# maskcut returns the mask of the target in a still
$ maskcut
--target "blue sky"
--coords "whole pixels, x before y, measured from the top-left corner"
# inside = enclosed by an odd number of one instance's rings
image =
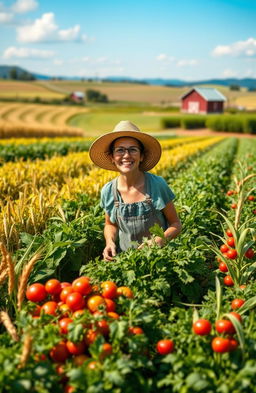
[[[251,0],[212,0],[208,1],[202,0],[187,1],[181,0],[129,0],[125,2],[116,0],[96,0],[92,1],[82,0],[71,1],[61,0],[0,0],[0,64],[18,65],[31,71],[44,74],[87,77],[128,76],[135,78],[152,77],[192,80],[233,77],[241,78],[248,77],[256,77],[256,0]]]

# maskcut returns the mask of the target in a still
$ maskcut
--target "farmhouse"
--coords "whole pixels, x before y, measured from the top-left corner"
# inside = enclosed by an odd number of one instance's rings
[[[201,114],[210,113],[222,113],[226,99],[218,90],[214,88],[198,87],[194,87],[186,93],[181,97],[182,102],[181,111],[189,113],[203,113]]]
[[[73,100],[75,102],[83,102],[85,98],[85,93],[84,93],[80,91],[75,91],[73,92],[72,92],[70,96],[71,100]]]

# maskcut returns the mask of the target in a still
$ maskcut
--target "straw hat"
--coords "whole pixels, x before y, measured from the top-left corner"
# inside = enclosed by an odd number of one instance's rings
[[[113,171],[117,171],[116,166],[112,163],[111,159],[111,155],[109,151],[110,146],[113,141],[118,138],[123,137],[130,137],[135,138],[143,144],[144,148],[144,156],[143,160],[140,165],[140,170],[147,171],[151,169],[156,165],[159,160],[161,156],[161,146],[157,139],[153,137],[148,134],[141,132],[139,128],[135,125],[129,121],[125,120],[126,121],[120,121],[115,127],[113,131],[103,135],[93,142],[90,148],[89,153],[91,160],[98,166],[104,169],[112,170]]]

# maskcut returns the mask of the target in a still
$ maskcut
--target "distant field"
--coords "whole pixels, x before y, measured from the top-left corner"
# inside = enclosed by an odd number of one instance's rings
[[[240,106],[245,108],[248,110],[256,110],[256,92],[254,92],[249,95],[249,94],[242,97],[237,97],[235,101],[237,106]]]
[[[19,81],[14,81],[0,80],[0,98],[14,98],[18,99],[23,98],[33,98],[38,97],[46,99],[52,99],[56,98],[60,99],[64,97],[63,92],[62,94],[58,92],[50,90],[40,84],[36,81],[27,82]]]
[[[71,92],[76,90],[83,91],[89,88],[98,90],[107,95],[111,101],[118,101],[135,102],[147,104],[164,105],[169,105],[180,106],[180,99],[183,94],[191,89],[191,87],[175,87],[157,86],[129,83],[114,83],[104,82],[100,83],[92,82],[70,81],[51,81],[46,83],[48,83],[48,87],[53,86],[58,89]],[[248,92],[247,89],[243,88],[239,91],[233,91],[228,88],[229,87],[209,85],[208,87],[214,87],[224,94],[227,99],[227,105],[232,106],[237,105],[236,101],[244,96],[251,97],[251,100],[256,103],[256,94],[252,92]]]
[[[76,81],[38,81],[28,82],[0,80],[0,98],[11,98],[15,99],[24,98],[32,98],[39,97],[43,99],[61,99],[73,91],[85,91],[89,88],[98,90],[107,95],[110,101],[125,104],[123,103],[142,105],[180,106],[180,97],[192,87],[176,87],[156,86],[133,83],[88,82]],[[256,92],[249,92],[244,88],[239,91],[232,91],[227,87],[209,85],[209,87],[216,87],[219,91],[223,93],[227,100],[226,106],[243,106],[249,109],[256,109]]]

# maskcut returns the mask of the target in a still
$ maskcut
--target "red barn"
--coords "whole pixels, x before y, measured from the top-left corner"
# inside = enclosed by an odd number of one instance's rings
[[[183,112],[199,114],[214,113],[222,113],[226,99],[218,90],[214,88],[199,87],[195,87],[186,93],[181,97],[182,101],[182,105],[181,110]]]

